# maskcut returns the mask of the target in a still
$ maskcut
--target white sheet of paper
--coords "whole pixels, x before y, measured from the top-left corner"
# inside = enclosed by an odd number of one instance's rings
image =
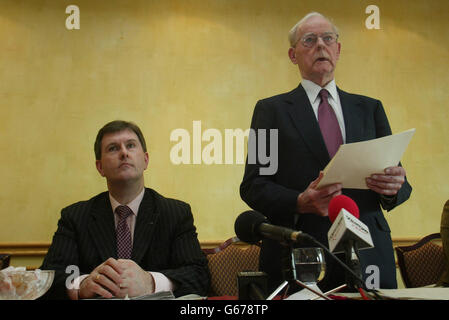
[[[345,144],[341,145],[334,157],[329,163],[323,171],[324,175],[317,188],[320,188],[326,185],[337,183],[342,183],[343,188],[368,189],[366,185],[366,178],[375,173],[384,173],[385,168],[398,165],[412,137],[416,130],[414,128],[403,132],[375,139],[360,142]]]
[[[311,291],[305,288],[295,293],[286,298],[285,300],[310,300],[314,299],[319,300],[325,300]],[[307,286],[309,286],[314,290],[322,294],[324,294],[323,293],[319,287],[315,284],[311,284]]]

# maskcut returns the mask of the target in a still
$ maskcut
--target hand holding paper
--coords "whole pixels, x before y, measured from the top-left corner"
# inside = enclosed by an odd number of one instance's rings
[[[377,173],[383,175],[386,168],[394,167],[399,168],[398,164],[416,129],[411,129],[400,133],[366,141],[341,145],[336,154],[324,170],[324,176],[319,183],[317,188],[336,183],[341,183],[344,188],[365,189],[377,187],[371,184],[371,187],[367,186],[366,178],[371,176]],[[383,183],[391,183],[394,181],[387,181],[379,175],[380,181],[374,178],[372,182]],[[398,176],[395,168],[392,176]],[[383,189],[381,185],[377,185],[378,188]],[[403,174],[399,172],[399,177]],[[387,173],[388,179],[391,179]]]
[[[306,190],[300,194],[297,199],[297,209],[298,213],[314,213],[320,216],[328,216],[328,206],[331,199],[336,196],[341,194],[342,187],[340,183],[329,185],[327,185],[321,189],[317,189],[317,186],[323,177],[323,172],[320,172],[318,178],[311,182]]]
[[[366,179],[367,187],[372,190],[380,194],[391,196],[395,195],[398,192],[405,180],[406,173],[403,167],[398,166],[396,167],[390,167],[384,170],[386,174],[374,174],[370,177]]]

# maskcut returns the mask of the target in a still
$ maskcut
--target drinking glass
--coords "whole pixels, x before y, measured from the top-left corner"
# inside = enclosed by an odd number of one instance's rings
[[[319,281],[323,279],[325,272],[325,263],[324,252],[322,248],[316,247],[309,248],[294,248],[292,251],[293,260],[295,265],[296,271],[296,279],[308,285],[315,285]]]

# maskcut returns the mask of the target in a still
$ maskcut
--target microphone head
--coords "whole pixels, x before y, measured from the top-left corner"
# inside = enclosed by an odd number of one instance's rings
[[[359,209],[357,205],[354,200],[353,200],[347,196],[343,195],[338,195],[331,199],[329,203],[328,210],[328,216],[332,223],[334,222],[343,207],[346,210],[358,219],[359,217]]]
[[[259,234],[257,230],[261,223],[269,223],[266,217],[260,213],[252,210],[248,210],[240,214],[237,218],[234,226],[235,232],[237,236],[240,240],[251,244],[259,242],[263,238]]]

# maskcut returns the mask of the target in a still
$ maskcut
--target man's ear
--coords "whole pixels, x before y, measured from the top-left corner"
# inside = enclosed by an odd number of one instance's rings
[[[101,160],[96,160],[96,166],[97,170],[100,174],[100,175],[104,177],[104,174],[102,168]]]
[[[341,49],[341,43],[339,42],[337,42],[337,47],[338,45],[337,49],[338,47],[337,52],[337,60],[339,60]]]
[[[295,48],[290,47],[288,51],[288,55],[293,64],[295,64],[295,66],[298,62],[297,63]]]
[[[145,164],[146,162],[145,170],[147,169],[149,162],[149,156],[148,152],[145,152],[144,154]]]

